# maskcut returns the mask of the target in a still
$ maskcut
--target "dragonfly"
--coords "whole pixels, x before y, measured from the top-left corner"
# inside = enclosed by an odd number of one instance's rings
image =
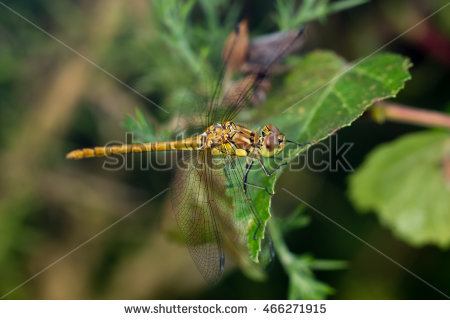
[[[236,116],[252,99],[275,65],[297,44],[303,33],[303,29],[296,31],[294,35],[289,37],[288,43],[264,56],[265,61],[252,71],[243,82],[234,86],[232,93],[224,89],[224,79],[230,71],[229,66],[234,65],[231,69],[235,72],[236,52],[242,51],[241,34],[246,24],[240,22],[230,36],[224,50],[223,65],[217,82],[203,116],[205,124],[203,132],[184,139],[170,141],[112,145],[73,150],[66,155],[67,159],[79,159],[137,152],[178,151],[177,157],[182,165],[176,172],[171,190],[173,207],[180,232],[199,271],[207,283],[214,284],[218,282],[224,271],[225,263],[224,240],[224,230],[230,227],[237,230],[237,236],[230,241],[240,244],[245,237],[252,237],[254,241],[258,235],[263,235],[269,241],[269,256],[273,258],[273,248],[270,244],[270,238],[264,222],[254,204],[249,188],[261,188],[271,196],[273,195],[267,188],[248,181],[250,171],[255,163],[259,164],[267,176],[274,174],[285,162],[270,171],[264,163],[263,159],[276,157],[285,147],[288,142],[300,147],[304,145],[287,139],[275,125],[268,124],[259,130],[252,130],[233,121]],[[239,203],[248,217],[237,222],[231,213],[219,214],[227,211],[227,205],[223,199],[227,188],[233,192],[224,198],[232,198],[235,205]],[[238,159],[245,159],[245,167],[238,164]]]

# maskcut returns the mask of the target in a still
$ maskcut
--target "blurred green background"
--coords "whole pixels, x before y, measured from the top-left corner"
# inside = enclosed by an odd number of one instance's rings
[[[207,287],[195,268],[186,248],[167,237],[167,230],[174,226],[167,194],[148,204],[69,255],[72,250],[170,185],[171,171],[104,171],[101,158],[77,162],[65,160],[65,154],[74,148],[102,145],[109,141],[125,139],[124,118],[139,108],[152,120],[158,137],[167,133],[158,131],[159,123],[170,123],[170,117],[125,86],[109,76],[39,29],[45,30],[148,98],[163,106],[172,106],[173,110],[183,109],[188,86],[196,80],[185,69],[195,69],[195,65],[185,67],[187,50],[180,52],[165,37],[168,25],[150,0],[71,1],[3,1],[23,18],[0,4],[0,220],[0,296],[11,292],[5,299],[158,299],[198,298],[235,299],[284,299],[287,295],[288,279],[277,261],[264,282],[255,282],[245,277],[238,269],[230,268],[220,283],[212,288]],[[365,245],[310,210],[305,210],[313,222],[307,227],[289,234],[286,241],[293,252],[311,253],[317,258],[347,260],[349,268],[339,271],[317,272],[316,277],[336,289],[331,299],[441,299],[441,295]],[[316,173],[305,170],[283,175],[277,184],[279,190],[272,203],[275,214],[292,212],[299,204],[280,188],[286,187],[368,242],[447,294],[450,290],[450,253],[435,247],[414,248],[394,237],[389,230],[380,225],[375,215],[359,215],[348,200],[346,171]],[[447,1],[405,0],[373,0],[366,4],[328,16],[326,20],[309,23],[306,50],[321,48],[333,50],[350,61],[366,56],[448,2]],[[427,109],[450,111],[450,52],[436,49],[434,41],[448,44],[450,32],[450,7],[384,48],[409,57],[413,61],[412,78],[395,101]],[[278,30],[274,20],[275,1],[254,1],[241,2],[217,1],[217,21],[205,21],[202,11],[208,5],[197,6],[181,34],[200,42],[188,44],[195,55],[219,57],[223,40],[240,17],[248,17],[252,36]],[[339,144],[350,142],[354,144],[346,157],[355,169],[375,146],[421,128],[397,123],[377,124],[363,116],[353,125],[339,131],[337,137]],[[211,43],[210,52],[203,52],[200,43]]]

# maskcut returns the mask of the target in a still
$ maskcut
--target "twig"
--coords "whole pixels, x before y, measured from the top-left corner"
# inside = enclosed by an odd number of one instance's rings
[[[435,111],[426,110],[388,102],[377,102],[370,110],[370,114],[373,119],[378,122],[383,122],[387,120],[424,126],[429,127],[441,127],[450,129],[450,115]]]

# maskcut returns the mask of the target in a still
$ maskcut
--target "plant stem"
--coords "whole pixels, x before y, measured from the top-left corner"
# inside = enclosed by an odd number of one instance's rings
[[[450,129],[450,116],[444,113],[416,108],[389,102],[377,102],[370,110],[370,114],[373,119],[378,122],[383,122],[387,120],[424,126],[429,127],[441,127]]]

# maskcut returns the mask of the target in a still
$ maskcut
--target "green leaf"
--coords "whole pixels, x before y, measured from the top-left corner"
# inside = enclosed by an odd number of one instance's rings
[[[262,194],[253,192],[253,187],[249,186],[246,190],[250,197],[246,200],[242,187],[242,178],[244,174],[246,159],[240,158],[231,163],[224,171],[227,177],[227,187],[226,192],[229,198],[232,199],[235,217],[234,222],[236,229],[245,230],[246,241],[250,257],[253,261],[259,263],[261,256],[260,254],[262,249],[271,250],[268,247],[264,248],[264,242],[266,223],[270,219],[269,202],[271,200]],[[255,215],[259,216],[256,219]]]
[[[391,229],[395,235],[413,245],[419,246],[429,244],[433,244],[447,249],[450,245],[450,189],[445,180],[444,165],[444,157],[449,157],[450,143],[450,137],[448,133],[434,132],[421,132],[404,136],[393,142],[385,144],[372,151],[364,163],[350,178],[350,196],[356,207],[362,211],[375,211],[382,223]]]
[[[282,233],[284,234],[294,230],[302,228],[306,226],[310,223],[310,217],[304,214],[305,208],[307,208],[303,205],[299,205],[288,217],[282,219],[278,219],[278,223]]]
[[[327,271],[331,270],[335,270],[346,269],[348,265],[347,261],[339,260],[338,260],[317,259],[313,261],[311,263],[311,268],[315,270],[327,270]]]
[[[398,55],[390,54],[375,55],[354,64],[348,64],[334,53],[323,51],[316,51],[299,60],[274,95],[256,110],[243,112],[243,116],[250,115],[253,122],[265,122],[269,114],[272,123],[278,126],[289,139],[301,142],[317,142],[324,139],[343,126],[348,126],[364,112],[374,101],[394,96],[404,86],[404,82],[411,77],[408,72],[410,65],[409,60]],[[270,216],[270,206],[271,196],[264,190],[249,186],[248,190],[254,211],[258,214],[258,220],[249,213],[240,196],[233,197],[233,203],[236,210],[236,220],[246,225],[250,257],[256,262],[258,262],[265,234],[265,228]],[[127,128],[137,134],[137,142],[157,141],[152,128],[146,121],[141,112],[137,111],[137,119],[128,118],[124,124]],[[248,182],[265,188],[273,194],[275,182],[282,170],[267,178],[256,162],[249,175]],[[234,190],[227,192],[235,195],[243,191],[238,189],[241,184],[239,180],[245,169],[245,161],[238,161],[234,176],[239,178],[233,183]],[[304,151],[306,147],[289,149],[286,161]],[[269,161],[265,161],[266,166],[274,168]]]
[[[122,125],[127,131],[131,132],[136,136],[133,138],[133,142],[138,143],[144,143],[148,142],[159,141],[155,134],[153,127],[148,123],[144,115],[140,109],[136,109],[136,119],[129,115],[127,115]],[[161,137],[158,138],[161,139]]]
[[[334,289],[326,284],[315,279],[312,269],[323,270],[331,270],[342,269],[346,267],[346,263],[342,261],[332,260],[317,260],[307,254],[296,256],[291,254],[292,257],[285,267],[290,279],[288,297],[290,299],[304,299],[308,300],[313,299],[324,299],[329,295],[334,293]]]
[[[368,2],[370,0],[344,0],[331,2],[328,0],[323,1],[321,0],[311,0],[303,1],[300,6],[296,9],[296,5],[295,1],[283,0],[277,0],[277,12],[276,21],[281,31],[282,30],[286,30],[293,29],[306,22],[318,19],[322,21],[330,14],[349,9],[351,8]]]
[[[280,219],[276,219],[268,224],[272,236],[274,247],[279,259],[289,278],[289,284],[288,299],[323,299],[334,292],[333,288],[315,279],[312,269],[327,270],[340,269],[338,268],[346,267],[342,261],[322,260],[315,260],[310,254],[296,255],[290,252],[283,238],[282,229],[280,226]]]
[[[409,59],[395,54],[385,53],[374,55],[349,65],[344,59],[331,52],[325,51],[317,51],[307,55],[300,61],[286,78],[280,89],[266,102],[262,108],[255,111],[253,116],[270,115],[271,123],[276,125],[292,140],[298,139],[298,142],[307,142],[323,140],[338,129],[349,125],[363,113],[373,102],[388,98],[393,97],[404,87],[404,81],[411,79],[408,70],[411,66]]]
[[[375,55],[355,63],[349,64],[332,52],[322,51],[317,51],[309,54],[300,60],[284,81],[281,87],[262,105],[252,111],[242,114],[242,118],[250,118],[261,126],[270,118],[270,123],[274,124],[291,140],[296,140],[300,143],[321,141],[341,128],[349,125],[360,116],[373,102],[395,96],[404,86],[404,82],[411,78],[408,70],[411,65],[408,59],[398,55],[386,53]],[[264,225],[270,218],[270,205],[271,197],[265,190],[249,187],[249,192],[254,201],[257,212],[261,215]],[[250,172],[248,182],[264,187],[273,193],[275,183],[282,170],[267,178],[257,163],[254,164],[255,169]],[[263,232],[261,231],[256,238],[249,236],[249,244],[251,257],[257,257]],[[287,161],[308,148],[304,147],[288,151]],[[252,231],[257,228],[254,220],[251,225]]]
[[[312,274],[306,274],[302,272],[293,272],[289,274],[290,278],[288,293],[288,299],[296,300],[300,299],[311,300],[324,299],[330,294],[334,293],[334,289],[326,284],[315,279]]]

